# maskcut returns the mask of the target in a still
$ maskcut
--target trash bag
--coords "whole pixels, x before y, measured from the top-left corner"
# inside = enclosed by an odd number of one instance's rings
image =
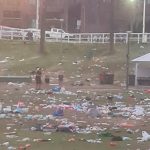
[[[90,108],[87,113],[90,117],[100,117],[101,115],[99,111],[95,108]]]
[[[57,132],[74,132],[75,131],[75,127],[66,125],[59,125],[57,128]]]
[[[64,114],[64,110],[61,108],[56,109],[53,113],[53,116],[63,116]]]
[[[123,138],[120,136],[113,136],[111,140],[114,141],[123,141]]]
[[[55,92],[60,92],[61,88],[60,86],[54,86],[53,88],[52,86],[52,91]]]

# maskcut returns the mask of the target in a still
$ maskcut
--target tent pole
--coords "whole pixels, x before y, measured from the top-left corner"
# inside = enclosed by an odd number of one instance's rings
[[[139,85],[138,84],[137,78],[138,76],[138,65],[140,64],[136,63],[135,70],[135,86]]]

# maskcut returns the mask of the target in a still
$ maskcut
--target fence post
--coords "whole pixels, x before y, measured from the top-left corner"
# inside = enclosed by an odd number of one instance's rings
[[[114,33],[114,43],[116,43],[116,34],[118,33]]]
[[[13,40],[13,30],[11,33],[11,40]]]
[[[81,34],[79,34],[79,43],[81,43]]]
[[[91,33],[90,38],[91,43],[93,43],[93,35]]]
[[[138,45],[140,41],[140,34],[138,32]]]
[[[22,39],[24,42],[25,38],[25,35],[23,31],[22,30],[21,36],[22,34]]]
[[[128,33],[126,33],[126,45],[128,42]]]
[[[105,39],[104,38],[104,34],[103,32],[102,39],[102,43],[106,42],[104,41]]]

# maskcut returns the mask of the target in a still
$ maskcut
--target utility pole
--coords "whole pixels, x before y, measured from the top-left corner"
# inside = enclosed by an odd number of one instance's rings
[[[110,5],[110,53],[113,53],[114,51],[114,10],[115,0],[111,0]]]
[[[63,25],[64,19],[59,19],[60,23],[60,28],[63,29]],[[62,35],[63,33],[61,31],[61,45],[62,43]]]
[[[39,52],[40,54],[44,54],[45,52],[45,27],[46,13],[46,4],[47,0],[41,0],[40,3],[40,30],[41,28],[40,33],[40,47]]]
[[[38,0],[36,0],[36,29],[39,29],[39,13],[40,1]]]
[[[126,90],[128,90],[129,82],[129,66],[130,52],[130,37],[131,31],[127,31],[127,47],[126,60]]]
[[[63,48],[62,37],[63,39],[62,34],[63,34],[61,30],[61,55],[60,62],[62,62],[63,54]],[[64,19],[59,19],[60,23],[60,28],[63,29],[63,25]]]
[[[144,0],[143,3],[143,21],[142,34],[142,42],[145,43],[146,41],[146,40],[145,37],[146,39],[145,32],[145,21],[146,17],[145,19],[146,7],[146,0]]]

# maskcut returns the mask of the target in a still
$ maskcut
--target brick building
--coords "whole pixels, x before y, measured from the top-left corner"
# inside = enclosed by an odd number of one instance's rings
[[[71,32],[110,32],[111,3],[110,4],[111,0],[45,0],[46,6],[45,11],[46,21],[45,25],[47,29],[53,27],[62,28],[66,31]],[[37,0],[0,0],[0,25],[4,25],[8,26],[24,28],[35,27],[36,11],[36,4]],[[131,5],[128,0],[113,0],[115,4],[114,5],[114,32],[124,32],[133,28],[134,20],[136,17],[135,13],[139,13],[138,17],[140,18],[140,25],[142,24],[141,19],[142,21],[142,7],[143,1],[139,0],[136,0],[136,5]],[[150,21],[150,14],[149,10],[150,4],[149,6],[147,2],[146,9],[146,18]],[[149,21],[146,21],[146,30],[149,31]],[[43,4],[44,0],[40,0],[41,4]],[[141,31],[141,25],[138,30]],[[63,19],[65,21],[59,21]]]
[[[32,0],[0,0],[0,25],[2,25],[14,27],[18,27],[22,28],[26,27],[31,26],[32,19],[33,19],[35,15],[34,11],[35,9],[35,5]]]

